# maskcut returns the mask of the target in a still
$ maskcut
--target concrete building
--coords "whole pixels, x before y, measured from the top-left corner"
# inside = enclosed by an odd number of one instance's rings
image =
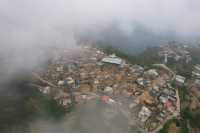
[[[195,64],[193,71],[192,72],[192,76],[195,78],[200,79],[200,65],[198,63],[196,66]]]
[[[123,64],[122,63],[122,59],[118,58],[116,58],[106,57],[102,59],[102,62],[105,63],[109,63],[119,65]]]
[[[165,59],[164,57],[164,63],[167,64],[168,60],[168,54],[166,52],[164,55]]]
[[[180,85],[184,85],[185,81],[186,78],[182,76],[178,75],[177,74],[175,79],[177,84]]]
[[[143,122],[144,122],[150,117],[151,113],[151,112],[147,107],[143,106],[141,109],[141,110],[138,115],[138,116],[142,123]]]
[[[151,69],[149,70],[144,73],[146,77],[153,78],[155,78],[160,75],[158,73],[155,69]]]

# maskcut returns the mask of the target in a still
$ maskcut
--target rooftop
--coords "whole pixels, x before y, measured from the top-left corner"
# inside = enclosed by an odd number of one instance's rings
[[[122,59],[118,58],[106,57],[102,59],[102,62],[107,63],[115,64],[120,65],[122,64]]]

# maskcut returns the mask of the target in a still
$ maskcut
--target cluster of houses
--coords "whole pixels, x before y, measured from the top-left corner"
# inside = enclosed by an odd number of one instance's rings
[[[50,59],[47,69],[43,72],[38,73],[40,82],[38,82],[39,86],[41,92],[47,95],[51,96],[62,106],[66,108],[70,107],[75,104],[81,104],[90,100],[94,99],[98,99],[107,104],[121,103],[126,104],[121,101],[119,97],[123,97],[133,101],[132,103],[126,103],[132,105],[134,102],[139,109],[139,110],[131,113],[136,115],[140,123],[145,129],[152,130],[156,128],[160,124],[175,112],[177,111],[177,91],[168,83],[173,77],[167,73],[166,70],[155,68],[145,70],[142,66],[138,65],[134,65],[129,63],[123,59],[119,58],[115,54],[109,55],[95,48],[84,47],[79,49],[78,51],[73,52],[65,50],[58,50],[60,54],[56,53],[53,57],[53,59]],[[177,76],[176,79],[182,82],[182,78]],[[154,123],[154,128],[152,128],[151,123]],[[41,81],[43,82],[41,85]]]
[[[189,63],[192,59],[190,53],[187,49],[188,48],[187,45],[183,45],[174,43],[173,44],[169,43],[169,44],[161,46],[160,50],[158,54],[160,56],[164,58],[164,63],[167,63],[169,59],[173,59],[178,62],[182,62]]]
[[[169,80],[165,79],[164,83],[163,81],[159,80],[159,77],[162,77],[162,75],[154,72],[157,70],[153,69],[155,70],[148,70],[147,73],[148,71],[153,72],[149,75],[151,75],[148,80],[145,76],[146,73],[144,71],[144,78],[141,78],[137,79],[138,84],[142,86],[143,84],[144,91],[138,96],[142,107],[138,115],[139,120],[144,124],[145,128],[148,128],[148,130],[155,130],[156,128],[157,127],[165,122],[165,120],[172,116],[178,115],[179,113],[179,108],[177,103],[179,102],[177,96],[178,98],[177,90],[171,86],[172,85],[168,82],[165,82]],[[141,97],[143,97],[144,96],[143,100]],[[147,92],[147,94],[144,93]]]

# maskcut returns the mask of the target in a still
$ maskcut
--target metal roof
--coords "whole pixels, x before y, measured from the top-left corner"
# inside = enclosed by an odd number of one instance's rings
[[[108,63],[115,64],[119,65],[122,64],[122,59],[118,58],[117,58],[106,57],[102,59],[102,62]]]
[[[178,75],[176,75],[176,81],[183,83],[185,82],[185,77]]]

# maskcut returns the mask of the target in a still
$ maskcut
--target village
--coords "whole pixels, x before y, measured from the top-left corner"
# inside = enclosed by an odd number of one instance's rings
[[[177,62],[183,62],[189,64],[187,63],[191,62],[192,58],[189,51],[186,49],[190,46],[186,45],[178,44],[175,42],[169,42],[169,43],[165,45],[161,45],[160,48],[160,50],[158,54],[159,56],[164,57],[164,63],[167,63],[170,58],[175,60]]]
[[[45,95],[50,96],[57,101],[57,103],[68,111],[73,106],[83,105],[91,100],[98,100],[112,109],[114,105],[121,109],[120,110],[127,118],[129,122],[129,126],[136,125],[144,132],[157,132],[164,125],[166,121],[174,117],[180,117],[180,103],[178,90],[171,85],[171,81],[176,81],[179,86],[185,83],[185,78],[172,72],[165,64],[153,64],[151,69],[144,69],[144,67],[136,64],[131,64],[124,59],[118,57],[114,54],[109,55],[98,49],[93,47],[81,46],[75,50],[73,49],[55,49],[50,52],[50,59],[48,63],[47,69],[36,72],[33,73],[34,80],[33,84]],[[197,70],[200,67],[196,66]],[[198,76],[198,73],[193,73]]]

